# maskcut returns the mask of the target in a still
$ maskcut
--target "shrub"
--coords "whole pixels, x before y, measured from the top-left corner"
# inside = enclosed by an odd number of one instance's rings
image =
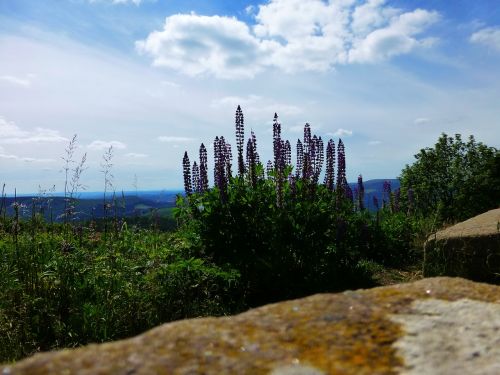
[[[243,115],[239,106],[236,115],[236,133],[238,156],[238,175],[232,175],[230,146],[223,137],[216,137],[214,144],[214,188],[205,190],[195,188],[199,178],[193,179],[190,175],[190,162],[186,152],[183,159],[184,178],[186,189],[186,200],[178,203],[177,218],[187,224],[200,240],[196,255],[206,257],[219,266],[229,265],[240,272],[243,298],[251,306],[281,299],[295,297],[321,291],[336,290],[363,284],[366,280],[365,275],[359,275],[358,263],[372,245],[366,241],[371,235],[360,235],[361,231],[371,231],[371,216],[360,206],[357,211],[353,202],[353,194],[345,177],[345,150],[342,141],[338,140],[337,155],[338,166],[335,186],[333,173],[335,168],[334,140],[328,141],[325,179],[323,184],[318,183],[324,161],[323,140],[312,133],[309,124],[305,124],[303,141],[298,140],[297,155],[298,166],[295,172],[291,160],[290,142],[281,139],[281,125],[276,114],[273,123],[273,140],[274,160],[267,163],[267,177],[258,154],[256,136],[252,133],[247,142],[246,162],[242,163]],[[362,178],[360,184],[362,192]]]
[[[433,148],[424,148],[415,156],[416,160],[411,166],[407,165],[403,170],[400,177],[402,194],[407,198],[406,209],[424,217],[431,217],[436,215],[440,222],[446,221],[451,222],[464,220],[490,209],[497,208],[500,203],[500,154],[498,150],[475,141],[474,137],[470,136],[468,142],[464,142],[458,133],[453,137],[449,137],[443,133]]]

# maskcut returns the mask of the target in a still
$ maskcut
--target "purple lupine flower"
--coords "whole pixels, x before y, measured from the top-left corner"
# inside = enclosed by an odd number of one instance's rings
[[[337,150],[337,158],[338,162],[337,175],[337,190],[340,196],[341,195],[345,194],[347,185],[346,174],[345,150],[344,145],[341,139],[339,139]]]
[[[282,154],[283,152],[282,148],[281,133],[281,125],[278,121],[278,115],[275,113],[273,121],[273,142],[274,160],[274,164],[275,168],[279,171],[282,165],[281,160],[283,156]]]
[[[187,196],[191,195],[192,191],[191,179],[190,164],[189,158],[187,152],[188,151],[186,151],[183,158],[183,170],[184,184],[185,192]]]
[[[285,165],[289,166],[290,165],[292,164],[291,159],[291,145],[289,141],[287,140],[286,140],[284,145],[285,161]]]
[[[214,160],[215,164],[214,169],[214,176],[215,186],[219,189],[221,200],[224,202],[226,198],[226,191],[228,183],[226,173],[226,143],[223,137],[216,137],[214,143]]]
[[[253,154],[255,166],[256,178],[259,179],[264,179],[264,172],[263,168],[259,168],[258,170],[257,166],[260,164],[260,158],[259,154],[257,150],[257,141],[255,133],[251,130],[251,138],[252,142]],[[258,176],[257,173],[257,169],[258,171]]]
[[[303,167],[304,155],[302,143],[299,138],[297,141],[297,156],[296,173],[296,177],[299,179],[303,171]]]
[[[255,149],[252,138],[249,138],[247,142],[246,154],[247,168],[250,181],[252,185],[252,187],[255,187],[257,183],[256,164],[256,160],[254,149],[255,151]]]
[[[319,178],[324,160],[324,146],[323,141],[321,137],[320,137],[315,140],[315,147],[314,145],[315,152],[314,156],[315,160],[314,161],[314,165],[313,176],[314,184],[318,184]]]
[[[364,188],[363,181],[361,173],[358,177],[358,188],[357,186],[358,194],[358,207],[360,211],[364,210]]]
[[[275,112],[273,123],[273,138],[274,160],[274,164],[275,174],[274,179],[276,186],[276,204],[279,208],[283,206],[283,190],[284,178],[283,174],[285,167],[285,161],[286,157],[285,152],[285,143],[281,138],[281,125],[278,121],[278,116]]]
[[[228,143],[226,143],[225,146],[225,158],[226,176],[229,180],[232,176],[232,154],[231,145]]]
[[[238,157],[238,173],[239,177],[243,177],[245,170],[244,160],[243,156],[244,136],[244,117],[240,106],[238,105],[235,116],[236,133],[236,137]]]
[[[255,163],[256,165],[260,163],[260,157],[257,151],[257,142],[255,134],[252,130],[251,133],[251,137],[253,149],[254,156],[255,158]]]
[[[286,160],[287,156],[286,151],[286,142],[283,140],[281,140],[280,143],[280,148],[281,152],[280,159],[281,166],[280,167],[283,172],[286,166]]]
[[[304,153],[308,153],[310,152],[311,138],[311,133],[310,124],[308,123],[306,123],[304,127],[304,136],[303,143]]]
[[[333,139],[329,139],[326,150],[326,168],[325,175],[324,184],[330,191],[334,191],[334,176],[335,154],[335,145]]]
[[[219,179],[219,167],[220,161],[219,142],[219,138],[220,137],[216,136],[213,144],[214,156],[214,185],[217,186]]]
[[[318,136],[314,135],[313,136],[310,143],[309,153],[309,157],[312,173],[311,177],[314,178],[314,176],[316,168],[316,163],[317,143],[317,137]]]
[[[266,170],[268,179],[272,179],[272,174],[274,169],[273,164],[271,160],[268,160]]]
[[[302,177],[304,181],[309,182],[313,178],[314,174],[314,167],[316,160],[316,146],[317,137],[311,138],[311,131],[309,123],[306,123],[304,127],[304,139],[302,144],[303,148],[302,153],[303,153],[302,168]]]
[[[302,177],[304,181],[310,181],[310,180],[312,176],[312,168],[310,154],[304,152],[303,168]]]
[[[199,168],[196,161],[193,162],[192,171],[192,187],[194,192],[199,193],[200,193],[200,175]]]
[[[281,139],[281,125],[278,121],[278,115],[275,113],[273,121],[273,144],[274,156],[275,178],[276,192],[277,206],[282,208],[283,202],[283,190],[284,178],[283,174],[285,165],[284,143]]]
[[[202,143],[200,147],[199,153],[200,159],[200,164],[199,168],[200,172],[200,193],[205,193],[208,189],[208,178],[207,157],[207,151],[203,143]]]

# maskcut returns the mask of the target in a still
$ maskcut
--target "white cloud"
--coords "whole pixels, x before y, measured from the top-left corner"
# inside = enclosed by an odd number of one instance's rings
[[[348,136],[352,136],[354,131],[341,128],[338,129],[338,130],[332,133],[332,132],[325,133],[327,134],[325,135],[337,137]]]
[[[375,28],[382,27],[387,24],[387,20],[392,18],[393,16],[397,16],[399,12],[397,9],[390,7],[384,7],[385,0],[368,0],[366,3],[356,7],[352,14],[352,20],[351,27],[355,34],[360,35],[367,35]]]
[[[12,154],[8,154],[1,151],[0,152],[0,159],[4,159],[18,161],[29,163],[38,162],[43,163],[52,162],[56,161],[54,159],[38,158],[26,157],[22,157]]]
[[[265,58],[265,49],[260,41],[251,35],[249,27],[244,23],[234,18],[219,16],[200,16],[194,14],[178,14],[167,17],[162,31],[152,32],[145,40],[136,42],[136,47],[139,52],[151,55],[153,59],[153,65],[174,69],[191,76],[210,73],[220,78],[252,77],[261,68],[260,61]]]
[[[24,87],[30,87],[32,83],[31,79],[34,76],[30,75],[29,74],[26,78],[22,78],[10,75],[3,75],[1,76],[0,77],[0,81],[8,82],[8,83]]]
[[[430,121],[430,119],[429,118],[425,118],[421,117],[423,118],[417,118],[414,120],[414,124],[417,125],[424,125],[429,123]]]
[[[59,131],[55,130],[37,127],[34,130],[28,131],[23,130],[13,122],[8,121],[0,117],[0,143],[5,144],[23,144],[49,142],[66,142],[68,139],[60,135]]]
[[[28,135],[29,133],[25,131],[23,131],[13,122],[8,121],[3,118],[0,118],[0,140],[2,140],[14,137],[24,137]]]
[[[484,28],[476,32],[471,35],[470,40],[473,43],[481,44],[500,51],[500,27],[487,27],[489,28]]]
[[[125,157],[128,157],[134,159],[138,159],[147,158],[148,156],[147,154],[139,153],[129,153],[125,154]]]
[[[377,140],[372,140],[374,141],[369,141],[368,144],[371,145],[378,145],[382,143],[381,141]]]
[[[221,78],[251,78],[264,69],[274,67],[286,72],[307,71],[328,71],[338,64],[353,63],[371,63],[385,60],[397,55],[408,53],[416,48],[430,46],[437,39],[417,37],[441,18],[437,12],[418,9],[407,12],[389,6],[382,0],[366,0],[360,3],[348,0],[339,0],[327,2],[320,0],[271,0],[266,5],[259,5],[255,18],[256,23],[252,28],[245,23],[233,17],[211,16],[202,16],[194,14],[179,14],[167,17],[162,31],[154,31],[144,40],[135,42],[138,52],[150,55],[153,59],[153,65],[170,68],[192,76],[209,74]]]
[[[96,150],[105,150],[110,148],[111,147],[114,149],[124,149],[128,146],[122,142],[118,141],[108,141],[96,140],[92,142],[87,146],[89,149]]]
[[[160,142],[173,143],[186,143],[191,142],[195,140],[194,138],[187,137],[167,136],[159,136],[158,139]]]
[[[414,11],[402,14],[391,18],[387,26],[373,31],[363,38],[359,38],[353,42],[353,47],[349,52],[349,62],[375,62],[385,60],[391,57],[409,52],[418,47],[425,47],[436,39],[418,39],[414,36],[421,33],[432,24],[438,21],[440,15],[436,12],[432,12],[419,9]]]

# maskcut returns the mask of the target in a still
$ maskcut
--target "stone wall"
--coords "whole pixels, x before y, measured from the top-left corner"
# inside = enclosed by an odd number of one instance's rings
[[[423,272],[425,277],[438,276],[457,276],[479,281],[500,281],[500,209],[495,209],[438,232],[428,238],[424,250],[424,267]]]
[[[13,365],[0,367],[1,375],[30,374],[232,374],[315,375],[326,374],[426,374],[500,374],[500,287],[452,278],[430,278],[413,283],[334,294],[321,294],[302,299],[264,306],[233,317],[194,319],[166,324],[132,339],[70,350],[39,354]]]

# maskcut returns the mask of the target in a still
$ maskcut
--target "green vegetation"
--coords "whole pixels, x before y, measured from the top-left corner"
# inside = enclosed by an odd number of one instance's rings
[[[16,223],[16,217],[1,221],[0,230],[0,347],[0,361],[15,360],[37,351],[76,346],[91,342],[100,342],[131,336],[164,322],[195,316],[227,314],[238,309],[233,298],[237,290],[239,275],[237,270],[215,266],[206,260],[190,256],[191,244],[183,232],[167,233],[129,228],[125,223],[106,238],[91,225],[69,228],[64,225],[47,225],[35,217],[32,221]]]
[[[191,165],[186,152],[183,163],[186,198],[179,200],[176,216],[185,229],[201,240],[194,254],[201,254],[218,266],[228,266],[238,270],[241,276],[240,289],[241,297],[247,306],[254,306],[274,301],[303,296],[313,293],[372,286],[374,274],[380,265],[402,267],[419,258],[420,254],[413,250],[415,241],[421,241],[423,235],[412,216],[401,211],[399,190],[392,192],[389,181],[384,182],[384,194],[379,211],[375,215],[366,210],[363,181],[359,175],[357,187],[352,190],[345,178],[345,149],[341,139],[336,146],[333,140],[328,140],[325,157],[322,138],[312,134],[308,123],[304,128],[304,139],[297,142],[296,166],[292,165],[290,142],[281,138],[281,125],[275,115],[273,129],[274,161],[267,161],[266,172],[258,154],[256,136],[252,133],[247,143],[245,161],[243,157],[243,115],[239,107],[236,114],[237,173],[233,175],[231,148],[222,137],[216,137],[214,144],[214,188],[208,189],[207,154],[204,144],[200,148],[200,158]],[[325,167],[323,183],[318,182],[324,163]]]
[[[489,209],[498,207],[500,203],[500,151],[476,141],[472,135],[465,143],[459,134],[452,137],[442,134],[433,148],[422,149],[415,157],[416,161],[413,165],[404,167],[400,178],[402,194],[409,198],[407,208],[424,217],[436,215],[438,221],[452,222],[465,220]]]
[[[190,317],[232,314],[260,304],[321,292],[328,292],[412,279],[419,276],[422,244],[427,235],[446,221],[458,220],[498,205],[498,151],[471,140],[464,145],[458,135],[453,139],[443,135],[434,149],[421,150],[414,165],[405,167],[401,175],[402,191],[392,191],[389,181],[384,182],[384,196],[372,202],[378,211],[367,211],[362,177],[352,191],[345,178],[345,153],[342,141],[328,141],[325,158],[322,138],[311,135],[309,124],[305,126],[303,140],[297,142],[297,164],[292,166],[290,143],[281,139],[279,122],[275,116],[273,137],[274,157],[265,167],[258,156],[256,139],[253,132],[247,143],[246,158],[243,158],[243,115],[239,108],[236,117],[237,160],[233,174],[231,148],[222,137],[217,137],[214,146],[214,188],[208,186],[207,151],[203,144],[200,149],[200,160],[191,164],[186,153],[183,161],[186,195],[177,197],[177,208],[154,211],[149,216],[121,217],[113,214],[113,205],[105,218],[84,223],[66,220],[61,223],[50,223],[33,207],[29,219],[20,218],[21,203],[13,202],[11,215],[7,215],[4,202],[0,209],[0,361],[13,361],[37,351],[129,337],[164,322]],[[71,195],[67,210],[70,218],[77,203]],[[178,227],[170,228],[172,221],[168,219],[173,213]],[[323,183],[318,180],[324,163]]]

